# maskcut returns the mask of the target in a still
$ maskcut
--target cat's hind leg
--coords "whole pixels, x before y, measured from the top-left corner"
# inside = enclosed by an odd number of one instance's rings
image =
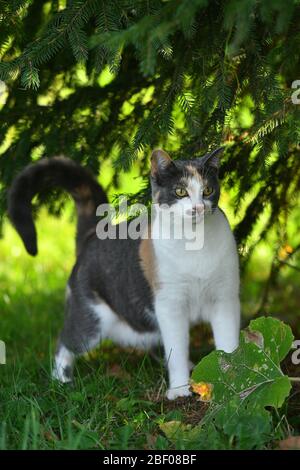
[[[68,287],[68,294],[66,302],[66,315],[63,329],[60,336],[55,357],[54,365],[52,373],[53,378],[63,383],[71,382],[73,377],[73,369],[76,356],[80,356],[88,352],[97,346],[100,342],[102,338],[100,321],[95,314],[92,308],[90,299],[78,292],[74,292]]]
[[[161,338],[158,329],[142,332],[134,330],[125,320],[121,318],[111,309],[107,303],[96,294],[87,296],[81,295],[77,292],[73,293],[69,289],[69,297],[67,301],[67,312],[64,327],[61,334],[55,358],[55,363],[52,376],[64,383],[72,381],[72,370],[76,356],[80,356],[94,348],[104,339],[108,338],[114,341],[118,345],[135,347],[144,350],[150,350],[159,343]]]
[[[61,382],[62,383],[68,383],[72,381],[73,373],[73,369],[75,358],[74,353],[67,349],[60,341],[56,351],[54,366],[52,372],[52,378]]]

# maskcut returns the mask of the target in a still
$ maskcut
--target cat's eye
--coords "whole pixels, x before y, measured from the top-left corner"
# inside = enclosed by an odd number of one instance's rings
[[[203,191],[203,195],[206,197],[209,197],[213,192],[214,191],[212,187],[206,186]]]
[[[187,190],[181,187],[177,187],[175,190],[175,193],[177,197],[182,198],[187,196],[188,195]]]

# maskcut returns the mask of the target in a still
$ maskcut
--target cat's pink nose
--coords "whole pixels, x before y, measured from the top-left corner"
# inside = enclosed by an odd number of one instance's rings
[[[199,214],[199,215],[203,214],[204,210],[204,204],[195,204],[197,205],[193,206],[193,211]]]
[[[187,210],[186,213],[190,216],[197,216],[195,215],[201,216],[204,212],[204,204],[195,204],[192,208]]]

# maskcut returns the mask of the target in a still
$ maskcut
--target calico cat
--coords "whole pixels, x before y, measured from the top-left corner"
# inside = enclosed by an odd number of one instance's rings
[[[162,237],[160,232],[169,229],[163,225],[159,227],[156,219],[152,222],[150,237],[100,240],[96,234],[96,207],[108,201],[104,191],[88,171],[70,160],[63,157],[44,159],[25,168],[16,178],[9,193],[9,215],[27,250],[32,255],[37,255],[37,237],[32,215],[31,201],[35,195],[46,188],[61,187],[70,193],[76,204],[78,217],[76,242],[77,250],[77,259],[67,286],[65,323],[59,339],[52,376],[64,383],[72,380],[72,371],[75,357],[89,351],[100,343],[102,339],[109,338],[121,345],[129,345],[148,350],[161,342],[164,347],[169,377],[169,388],[166,395],[170,399],[190,395],[189,382],[189,330],[191,325],[203,321],[211,323],[216,348],[231,353],[238,345],[240,318],[239,289],[239,268],[236,244],[225,215],[218,207],[220,191],[218,179],[218,149],[200,158],[189,160],[172,160],[164,150],[155,150],[151,157],[151,181],[153,202],[173,213],[172,224],[181,223],[183,219],[192,220],[192,225],[196,231],[202,226],[198,221],[204,217],[204,246],[197,250],[186,250],[186,239]]]

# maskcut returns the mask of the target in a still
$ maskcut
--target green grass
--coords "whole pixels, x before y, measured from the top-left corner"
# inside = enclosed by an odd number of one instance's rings
[[[55,219],[42,210],[38,220],[39,244],[39,254],[35,259],[27,255],[18,236],[7,222],[4,228],[4,237],[0,242],[0,340],[5,341],[7,349],[7,365],[0,365],[0,449],[171,449],[172,445],[160,431],[159,424],[174,419],[181,419],[185,422],[198,423],[203,415],[204,406],[193,398],[185,401],[167,402],[164,397],[166,387],[165,372],[162,361],[157,361],[145,354],[126,349],[120,349],[107,342],[90,355],[77,360],[74,385],[64,386],[52,381],[50,377],[53,353],[57,336],[63,323],[64,299],[64,288],[74,260],[74,222],[67,211],[62,219]],[[243,309],[248,310],[251,303],[256,304],[262,280],[254,266],[247,273],[247,287],[243,292]],[[195,362],[212,348],[212,342],[209,330],[201,328],[193,332],[192,358]],[[259,256],[255,266],[266,266],[266,261]]]

